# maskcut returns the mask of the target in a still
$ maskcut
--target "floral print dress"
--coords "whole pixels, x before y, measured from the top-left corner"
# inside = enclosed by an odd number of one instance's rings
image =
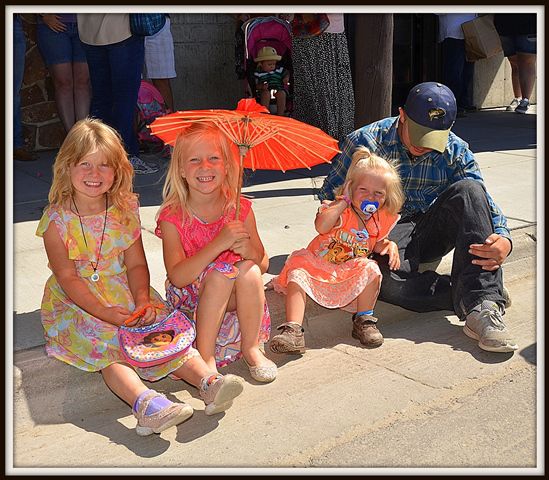
[[[69,259],[73,260],[78,274],[84,281],[92,293],[106,306],[121,306],[133,312],[135,306],[128,282],[124,260],[124,253],[141,235],[138,201],[131,205],[129,220],[123,220],[121,212],[114,205],[109,207],[106,218],[104,212],[93,215],[81,216],[82,227],[77,214],[58,205],[51,205],[46,208],[38,226],[36,234],[42,237],[52,223],[66,247]],[[41,308],[41,319],[45,334],[47,354],[85,371],[98,371],[114,363],[126,363],[118,342],[118,327],[96,318],[78,306],[62,289],[55,276],[51,275],[46,283]],[[152,381],[165,377],[199,352],[191,348],[185,354],[162,365],[135,369],[142,378]],[[90,278],[94,272],[90,261],[95,264],[100,245],[104,224],[105,230],[98,268],[99,280],[95,282]],[[151,288],[151,303],[159,305],[165,304],[159,294]],[[164,309],[157,309],[157,320],[170,313],[168,306]],[[82,228],[87,236],[84,242]]]
[[[392,215],[381,209],[372,215],[365,225],[359,225],[359,220],[349,206],[343,212],[338,223],[329,233],[316,235],[307,247],[293,252],[288,258],[280,274],[271,281],[275,291],[286,294],[288,282],[295,282],[317,303],[327,308],[341,308],[354,314],[357,310],[357,298],[367,285],[382,274],[375,260],[368,258],[376,243],[386,237],[399,219],[399,215]],[[320,210],[328,206],[321,205]]]
[[[211,223],[206,223],[194,216],[182,225],[182,214],[173,214],[166,209],[160,212],[155,232],[157,236],[161,237],[160,221],[166,221],[175,225],[179,233],[184,252],[187,257],[193,256],[218,235],[225,224],[235,218],[235,208],[223,215],[217,220]],[[211,263],[205,269],[194,282],[182,288],[175,287],[167,278],[165,283],[166,289],[166,298],[171,307],[181,309],[192,321],[196,323],[196,309],[198,305],[198,294],[201,283],[207,274],[213,270],[217,270],[229,278],[234,279],[238,276],[238,267],[234,264],[241,260],[240,256],[228,250],[223,252]],[[235,361],[241,357],[240,344],[240,331],[236,310],[225,313],[217,338],[215,351],[217,367],[221,367]],[[270,314],[267,303],[265,302],[259,337],[259,343],[264,343],[268,341],[270,333]],[[241,197],[241,218],[245,220],[251,209],[251,201]]]

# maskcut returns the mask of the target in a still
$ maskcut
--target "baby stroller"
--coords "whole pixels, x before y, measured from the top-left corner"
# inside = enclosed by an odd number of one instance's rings
[[[282,58],[278,63],[290,72],[289,92],[289,96],[286,107],[288,111],[292,112],[292,104],[291,100],[293,88],[293,73],[291,55],[291,25],[286,21],[272,16],[267,17],[259,17],[253,18],[247,21],[241,26],[244,33],[245,47],[244,45],[246,76],[252,97],[258,98],[258,93],[255,86],[254,73],[256,66],[254,60],[257,56],[260,49],[264,47],[273,47]],[[275,105],[274,97],[271,101]]]

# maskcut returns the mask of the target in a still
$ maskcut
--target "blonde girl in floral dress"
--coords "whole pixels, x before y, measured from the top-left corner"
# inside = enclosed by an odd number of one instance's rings
[[[194,413],[192,407],[183,403],[172,403],[165,396],[147,388],[140,379],[155,381],[169,375],[198,387],[200,395],[206,403],[206,415],[227,409],[243,388],[241,379],[233,375],[224,377],[209,368],[194,348],[164,364],[145,368],[132,368],[124,359],[118,341],[117,330],[133,312],[151,304],[144,315],[128,325],[147,325],[165,317],[170,312],[159,295],[149,285],[149,273],[143,249],[137,196],[132,191],[133,171],[119,137],[115,130],[98,120],[86,119],[76,123],[67,136],[57,155],[53,168],[53,181],[47,206],[37,229],[37,235],[43,238],[52,274],[46,283],[41,308],[41,318],[45,333],[47,354],[82,370],[93,372],[100,371],[107,386],[119,397],[131,406],[137,421],[137,435],[158,433],[187,419]]]
[[[316,216],[315,225],[318,234],[306,248],[295,251],[288,258],[279,276],[271,281],[275,291],[286,295],[286,322],[279,326],[281,333],[273,337],[270,346],[273,351],[279,353],[303,353],[305,349],[303,322],[307,295],[325,308],[340,308],[353,314],[352,336],[369,348],[379,347],[383,342],[383,337],[377,328],[377,319],[373,314],[381,283],[381,272],[376,262],[368,257],[374,252],[389,256],[389,265],[392,270],[399,267],[400,263],[397,245],[386,237],[399,219],[398,213],[404,200],[400,178],[395,168],[385,160],[371,153],[366,148],[362,147],[355,151],[346,179],[335,201],[322,203]]]
[[[270,332],[270,316],[265,299],[262,275],[267,269],[269,260],[257,231],[255,217],[249,200],[241,197],[239,219],[235,219],[238,178],[238,149],[216,126],[197,123],[188,128],[177,139],[163,190],[163,203],[158,213],[156,234],[162,238],[164,261],[167,270],[166,297],[172,307],[183,310],[196,324],[197,335],[196,347],[211,369],[221,367],[242,357],[247,364],[252,378],[260,382],[272,382],[277,376],[277,366],[264,356],[261,345],[268,340]]]

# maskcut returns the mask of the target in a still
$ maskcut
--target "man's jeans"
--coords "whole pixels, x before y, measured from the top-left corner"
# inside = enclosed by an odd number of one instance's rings
[[[472,87],[474,72],[474,62],[466,62],[465,49],[465,41],[461,39],[447,38],[442,43],[442,58],[443,56],[442,69],[443,83],[451,89],[455,96],[458,107],[462,108],[471,106],[473,102],[472,97]]]
[[[134,128],[134,120],[138,94],[144,62],[144,36],[132,36],[127,39],[114,44],[98,46],[83,44],[86,54],[92,88],[91,115],[100,119],[117,130],[122,138],[128,153],[136,156],[139,152],[139,146]]]
[[[399,246],[401,265],[399,271],[390,271],[388,267],[388,256],[375,255],[374,259],[379,263],[383,276],[379,299],[416,312],[424,312],[440,310],[452,310],[463,320],[469,311],[484,300],[492,300],[504,307],[502,269],[491,272],[471,263],[474,256],[468,253],[469,245],[473,243],[484,243],[485,239],[493,233],[493,227],[483,185],[475,180],[461,180],[450,186],[434,203],[425,214],[421,214],[401,219],[388,237]],[[441,258],[455,247],[450,279],[433,271],[418,272],[419,264],[432,262]]]
[[[13,142],[14,148],[18,148],[23,147],[23,141],[21,113],[21,101],[20,92],[22,85],[24,73],[26,48],[26,37],[22,25],[21,16],[15,13],[13,23],[13,68],[13,136],[14,134]]]

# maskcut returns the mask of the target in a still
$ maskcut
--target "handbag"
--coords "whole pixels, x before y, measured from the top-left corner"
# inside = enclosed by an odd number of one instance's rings
[[[295,14],[291,24],[292,26],[292,33],[294,37],[311,37],[318,36],[327,29],[330,24],[327,14]]]
[[[167,362],[187,352],[192,345],[196,336],[195,329],[192,323],[182,311],[176,310],[159,321],[151,325],[136,327],[120,326],[118,330],[118,339],[123,355],[131,365],[138,367],[149,367]]]
[[[166,14],[136,14],[129,14],[130,20],[130,30],[132,34],[140,36],[150,36],[159,32],[164,26],[166,22]]]
[[[494,25],[492,15],[481,15],[472,20],[463,23],[461,26],[464,36],[466,59],[469,63],[482,59],[489,58],[503,51],[500,37]]]

